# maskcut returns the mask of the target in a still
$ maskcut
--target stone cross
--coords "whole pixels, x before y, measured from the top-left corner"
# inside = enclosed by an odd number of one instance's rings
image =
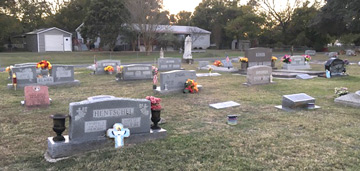
[[[128,128],[124,128],[122,124],[121,123],[117,123],[113,125],[113,128],[107,130],[107,136],[110,138],[114,138],[115,140],[115,148],[118,148],[124,146],[124,137],[129,137],[130,135],[130,130]]]

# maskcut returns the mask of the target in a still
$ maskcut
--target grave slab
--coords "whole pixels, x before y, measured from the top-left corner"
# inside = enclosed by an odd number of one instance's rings
[[[233,101],[229,101],[225,102],[217,103],[213,104],[209,104],[210,107],[216,109],[222,109],[231,107],[235,107],[240,106],[240,104]]]
[[[312,97],[304,93],[298,93],[300,94],[296,94],[284,95],[282,99],[282,105],[276,106],[275,107],[279,109],[281,109],[287,111],[299,110],[304,109],[317,109],[321,107],[315,105],[315,98]],[[309,106],[309,104],[313,104],[313,107],[311,108]]]
[[[48,145],[48,149],[45,153],[44,158],[49,162],[56,162],[67,157],[88,152],[93,151],[91,150],[96,150],[107,147],[113,147],[114,141],[105,137],[105,133],[104,136],[99,138],[99,139],[82,142],[71,141],[68,135],[64,136],[66,141],[62,142],[54,142],[52,137],[48,137],[47,141]],[[132,134],[128,137],[124,139],[125,149],[127,145],[142,143],[146,142],[151,140],[162,139],[167,136],[167,132],[165,129],[155,130],[151,129],[149,133]]]
[[[350,93],[346,95],[341,96],[335,99],[334,102],[340,104],[347,106],[356,107],[356,108],[360,108],[360,91],[355,92],[357,93]]]
[[[203,77],[216,76],[221,76],[221,74],[217,73],[197,73],[196,76],[199,77]]]
[[[314,78],[314,77],[307,74],[300,74],[296,75],[297,80],[298,79],[302,79],[305,80]]]
[[[234,73],[240,71],[235,67],[231,68],[223,67],[218,67],[214,65],[211,65],[211,66],[213,69],[213,71],[220,72],[227,72]]]

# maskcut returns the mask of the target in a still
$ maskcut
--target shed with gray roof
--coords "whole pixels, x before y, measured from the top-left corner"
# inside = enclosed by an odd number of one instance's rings
[[[31,32],[26,33],[26,46],[29,51],[34,52],[47,52],[62,51],[60,52],[67,51],[72,51],[72,33],[65,31],[55,27],[50,28],[38,29]]]

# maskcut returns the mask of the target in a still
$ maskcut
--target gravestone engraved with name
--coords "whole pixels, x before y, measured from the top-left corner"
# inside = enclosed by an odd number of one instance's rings
[[[316,55],[316,51],[314,50],[306,50],[305,53],[305,55],[315,56]]]
[[[254,66],[261,65],[271,66],[272,50],[273,49],[265,48],[251,48],[247,50],[246,49],[245,55],[248,59],[248,66],[250,67]]]
[[[122,123],[125,128],[129,128],[132,135],[142,133],[150,133],[150,122],[151,112],[150,108],[151,106],[150,101],[145,99],[136,99],[118,98],[111,96],[94,96],[96,97],[91,97],[84,101],[70,103],[70,116],[69,137],[71,141],[82,141],[95,140],[105,138],[105,134],[107,129],[111,127],[116,123]]]
[[[151,65],[141,64],[136,64],[132,65],[126,65],[122,66],[124,67],[122,72],[123,76],[123,80],[143,80],[152,79],[153,75],[152,74],[152,67]]]
[[[278,106],[275,106],[276,108],[281,109],[288,111],[302,109],[317,109],[321,107],[315,105],[315,98],[312,97],[304,93],[298,93],[300,94],[296,94],[284,95],[282,99],[282,105]]]
[[[101,61],[97,61],[97,68],[95,68],[95,74],[105,74],[106,72],[105,73],[104,68],[108,66],[112,66],[116,72],[117,65],[118,66],[122,65],[121,64],[120,60],[99,60]]]
[[[160,90],[183,90],[185,86],[185,82],[189,79],[196,81],[196,72],[193,70],[175,70],[177,71],[172,71],[160,73]]]
[[[53,77],[41,77],[37,78],[37,84],[39,84],[44,85],[53,83],[54,81]]]
[[[267,84],[271,83],[272,68],[268,66],[255,66],[247,68],[247,85]]]
[[[45,107],[50,105],[49,95],[47,86],[25,86],[24,90],[25,98],[25,106],[28,107]]]
[[[305,63],[305,58],[302,56],[291,56],[290,59],[291,59],[291,63],[290,64],[284,63],[283,64],[283,69],[292,70],[298,70],[307,69],[311,69],[310,65],[306,62]]]
[[[37,79],[36,68],[33,66],[25,66],[21,67],[13,67],[12,72],[16,74],[17,84],[19,86],[29,84],[33,84],[37,83]]]
[[[179,58],[170,58],[166,57],[168,58],[159,58],[158,61],[158,70],[161,71],[177,70],[181,69],[181,59]]]
[[[331,71],[330,72],[331,77],[336,76],[341,76],[345,75],[345,70],[346,72],[345,65],[345,64],[343,60],[337,58],[333,58],[329,60],[328,60],[325,65],[325,70]]]
[[[74,66],[70,65],[53,65],[52,68],[51,73],[52,71],[52,77],[54,77],[54,82],[70,82],[74,81]]]

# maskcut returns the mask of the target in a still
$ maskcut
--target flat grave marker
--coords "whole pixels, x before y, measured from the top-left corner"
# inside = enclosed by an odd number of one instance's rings
[[[227,108],[240,106],[240,104],[236,102],[232,101],[229,101],[225,102],[217,103],[213,104],[209,104],[210,107],[216,109],[222,109]]]

